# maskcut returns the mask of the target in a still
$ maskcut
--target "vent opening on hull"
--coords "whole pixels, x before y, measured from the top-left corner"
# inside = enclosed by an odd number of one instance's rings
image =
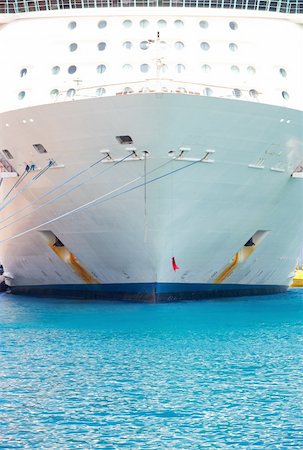
[[[270,232],[267,230],[259,230],[254,233],[254,235],[250,237],[238,252],[233,256],[231,260],[218,275],[213,282],[215,284],[219,284],[226,280],[234,271],[239,265],[243,264],[254,251],[267,235]]]
[[[133,141],[131,137],[127,135],[119,135],[121,136],[116,136],[116,138],[120,144],[133,144]]]
[[[12,165],[4,158],[0,158],[0,172],[3,173],[16,173],[16,172]]]
[[[14,158],[10,151],[6,149],[2,150],[2,152],[7,159],[12,159]]]
[[[83,266],[77,258],[64,244],[52,231],[48,230],[38,231],[46,238],[48,245],[57,256],[75,272],[78,277],[82,279],[86,284],[100,284],[99,280]]]
[[[302,160],[293,172],[291,176],[295,178],[303,178],[303,162]]]
[[[47,151],[43,145],[41,144],[33,144],[33,146],[37,152],[42,154],[43,153],[47,153]]]

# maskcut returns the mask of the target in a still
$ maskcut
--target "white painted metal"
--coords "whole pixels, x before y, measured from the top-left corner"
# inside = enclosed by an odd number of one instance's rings
[[[55,160],[60,170],[49,170],[0,212],[0,258],[14,285],[75,284],[82,282],[69,266],[55,255],[38,229],[15,239],[11,237],[36,227],[113,191],[105,200],[41,227],[54,233],[91,273],[102,283],[136,283],[145,282],[212,283],[237,251],[259,230],[269,231],[250,257],[236,268],[224,283],[259,285],[288,285],[303,238],[302,179],[290,176],[303,159],[302,132],[302,46],[290,51],[291,42],[301,42],[302,31],[294,16],[243,11],[209,11],[202,17],[210,23],[207,31],[200,28],[201,13],[189,8],[180,18],[173,9],[139,9],[126,11],[96,10],[26,13],[11,19],[1,18],[0,47],[4,69],[0,73],[1,82],[0,149],[8,149],[15,158],[9,161],[18,173],[22,173],[26,164],[34,163],[38,167],[44,167],[49,159]],[[44,207],[40,205],[55,197],[57,192],[37,202],[38,197],[99,159],[106,150],[116,163],[129,153],[126,147],[134,147],[138,158],[118,164],[101,163],[60,190],[60,194],[81,181],[81,187]],[[157,20],[164,18],[169,24],[160,37],[167,42],[167,47],[140,50],[139,41],[156,38]],[[144,152],[148,150],[147,172],[157,169],[147,177],[145,218],[144,185],[126,194],[120,187],[136,179],[128,188],[140,185],[144,179]],[[8,178],[2,181],[1,193],[2,199],[17,180]],[[139,68],[144,62],[152,66],[150,79],[144,80]],[[133,145],[120,145],[116,139],[117,135],[130,135]],[[170,70],[163,75],[156,71],[161,58]],[[207,56],[199,47],[207,39],[213,49]],[[98,41],[106,41],[108,49],[104,55],[96,49]],[[121,47],[125,39],[133,42],[135,50],[129,52]],[[95,91],[99,86],[108,89],[105,96],[96,99]],[[185,44],[185,52],[175,50],[173,44],[182,39]],[[67,74],[67,66],[77,64],[77,77]],[[32,146],[40,142],[49,152],[40,154]],[[121,69],[126,62],[136,67],[130,75]],[[182,74],[175,74],[175,65],[181,63],[188,69]],[[139,21],[146,18],[151,22],[150,29],[140,28]],[[101,63],[108,67],[103,75],[96,73],[96,66]],[[71,42],[77,42],[79,50],[74,54],[67,49]],[[206,63],[213,67],[209,74],[202,74],[201,65]],[[171,260],[173,255],[181,269],[176,272],[172,271]],[[133,21],[132,29],[125,29],[121,23],[127,18]],[[185,22],[182,32],[174,26],[174,21],[181,19]],[[198,161],[208,153],[213,164],[203,164]],[[239,50],[236,54],[228,49],[229,42],[237,43]],[[246,68],[251,66],[257,69],[252,82]],[[96,25],[101,18],[109,23],[103,31]],[[61,75],[52,75],[51,68],[56,65],[61,66]],[[55,102],[49,94],[55,87],[60,92]],[[203,96],[205,87],[212,87],[213,97]],[[237,20],[238,30],[229,29],[229,20]],[[77,93],[72,99],[64,95],[72,87]],[[183,167],[184,169],[157,180],[152,179]],[[67,24],[72,20],[78,21],[76,29],[71,31]],[[240,67],[240,75],[229,71],[232,64]],[[233,88],[243,91],[240,99],[233,96]],[[133,94],[120,95],[127,86],[132,87]],[[256,99],[248,94],[251,88],[260,93]],[[28,68],[27,76],[20,78],[21,68]],[[23,100],[17,100],[21,91],[27,92]],[[287,77],[281,77],[280,68],[286,69]],[[284,91],[290,95],[288,101],[280,95]],[[185,147],[186,156],[177,158]],[[270,28],[271,39],[265,39]],[[28,209],[15,213],[28,204]]]

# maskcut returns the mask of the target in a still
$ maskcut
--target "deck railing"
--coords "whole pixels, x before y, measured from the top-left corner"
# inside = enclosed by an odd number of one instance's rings
[[[78,100],[91,98],[137,94],[160,93],[170,93],[212,97],[242,100],[247,100],[257,102],[262,102],[264,94],[253,89],[236,88],[219,85],[185,82],[187,81],[177,81],[172,79],[160,78],[152,78],[138,81],[114,84],[105,84],[86,87],[82,87],[77,84],[72,88],[63,91],[55,90],[51,92],[51,101],[55,103],[63,101]]]
[[[176,7],[215,8],[238,9],[264,11],[268,11],[284,13],[295,13],[293,14],[303,13],[303,0],[0,0],[0,14],[4,14],[58,10],[88,8],[119,7],[125,8],[132,7]]]

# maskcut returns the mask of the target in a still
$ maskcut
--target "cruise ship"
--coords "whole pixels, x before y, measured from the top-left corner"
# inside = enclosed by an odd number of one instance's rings
[[[152,302],[227,296],[265,294],[285,291],[290,284],[303,237],[303,0],[0,0],[0,48],[1,60],[0,83],[0,258],[3,283],[15,294],[116,299]]]

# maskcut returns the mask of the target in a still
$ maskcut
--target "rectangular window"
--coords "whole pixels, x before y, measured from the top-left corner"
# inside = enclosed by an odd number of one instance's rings
[[[43,153],[47,153],[47,151],[43,145],[41,144],[33,144],[33,146],[37,152],[42,154]]]
[[[119,135],[121,136],[116,136],[116,138],[120,144],[132,144],[133,142],[132,138],[130,136],[126,135]]]

